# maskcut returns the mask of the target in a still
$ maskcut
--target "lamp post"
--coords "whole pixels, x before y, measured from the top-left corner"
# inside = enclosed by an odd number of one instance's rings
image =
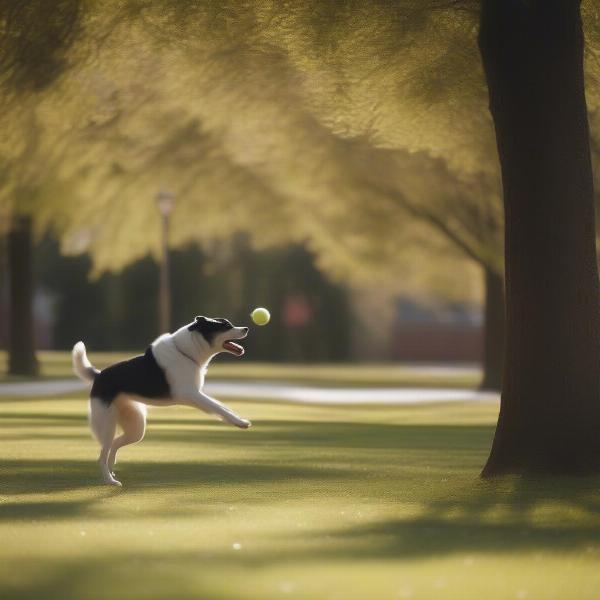
[[[159,289],[158,307],[159,311],[158,315],[159,319],[159,333],[170,332],[170,319],[171,313],[170,290],[169,261],[168,247],[169,229],[169,222],[170,216],[174,208],[175,198],[172,193],[163,188],[156,195],[155,200],[161,216],[161,251]]]

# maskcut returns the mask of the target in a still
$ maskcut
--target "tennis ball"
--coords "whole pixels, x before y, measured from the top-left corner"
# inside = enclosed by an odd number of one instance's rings
[[[257,325],[262,326],[267,324],[270,320],[270,314],[268,310],[262,307],[260,308],[255,308],[250,315],[253,322]]]

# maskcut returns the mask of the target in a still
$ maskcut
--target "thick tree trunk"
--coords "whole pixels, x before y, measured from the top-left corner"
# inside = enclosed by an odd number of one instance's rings
[[[7,251],[10,295],[9,300],[9,373],[17,375],[37,375],[38,367],[35,353],[33,311],[33,277],[32,232],[31,218],[26,216],[14,216],[8,236]]]
[[[587,115],[583,76],[583,40],[579,0],[483,0],[480,35],[480,48],[489,88],[490,108],[494,120],[504,188],[507,325],[505,364],[501,409],[491,453],[482,475],[492,476],[504,473],[586,473],[600,470],[600,306],[595,244],[594,209]]]
[[[485,267],[485,319],[484,340],[483,377],[480,386],[481,390],[501,390],[504,355],[505,319],[504,284],[503,278],[500,274]]]

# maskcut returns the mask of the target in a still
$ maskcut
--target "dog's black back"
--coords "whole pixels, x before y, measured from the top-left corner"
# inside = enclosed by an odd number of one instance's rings
[[[123,393],[150,398],[169,398],[171,394],[169,385],[164,372],[157,362],[150,346],[144,354],[125,361],[119,362],[104,369],[95,377],[90,395],[110,404],[118,394]]]

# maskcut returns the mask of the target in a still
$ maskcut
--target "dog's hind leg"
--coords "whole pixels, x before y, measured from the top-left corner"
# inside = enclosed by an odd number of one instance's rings
[[[117,416],[117,422],[124,432],[119,436],[113,440],[108,459],[108,468],[112,474],[115,464],[117,451],[124,446],[136,443],[142,440],[145,434],[146,420],[147,409],[145,405],[136,401],[123,398],[119,398],[116,404]]]
[[[91,428],[94,435],[98,441],[101,448],[100,455],[98,460],[104,481],[108,485],[120,486],[122,484],[114,478],[108,466],[108,461],[111,447],[115,436],[117,421],[114,406],[108,405],[98,398],[91,398],[89,415]]]

